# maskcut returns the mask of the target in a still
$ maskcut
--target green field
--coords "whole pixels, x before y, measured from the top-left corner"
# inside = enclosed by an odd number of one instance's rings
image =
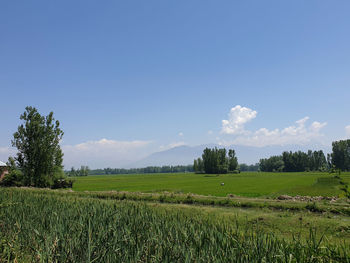
[[[275,210],[207,207],[179,204],[163,204],[152,202],[140,202],[112,200],[108,193],[97,195],[90,193],[21,188],[0,188],[0,262],[248,262],[350,262],[350,249],[349,245],[350,233],[349,216],[327,212],[322,213],[306,211]]]
[[[348,199],[307,201],[293,200],[278,200],[274,197],[284,194],[292,195],[327,196],[342,196],[340,180],[332,175],[324,173],[255,173],[212,175],[187,173],[177,174],[145,174],[76,177],[73,190],[59,190],[24,188],[0,188],[0,263],[5,262],[248,262],[350,262],[350,203]],[[340,178],[346,182],[350,182],[350,173],[343,173]]]
[[[327,173],[303,172],[305,173],[273,173],[248,172],[237,174],[213,175],[186,173],[160,174],[140,174],[118,175],[89,176],[85,177],[74,177],[75,182],[72,188],[76,191],[120,191],[143,192],[149,193],[154,192],[192,193],[200,195],[225,196],[231,194],[248,197],[275,197],[282,194],[292,195],[325,196],[337,196],[341,194],[339,181]],[[350,182],[350,173],[343,173],[341,176],[344,181]],[[224,183],[223,187],[220,183]]]

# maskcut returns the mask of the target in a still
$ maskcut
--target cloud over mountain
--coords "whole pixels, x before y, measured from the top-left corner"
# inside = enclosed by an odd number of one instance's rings
[[[77,164],[85,165],[87,164],[93,167],[106,167],[113,164],[115,167],[122,166],[137,159],[142,158],[149,154],[148,146],[152,143],[149,141],[142,141],[138,140],[132,141],[121,141],[104,139],[94,141],[90,141],[74,145],[63,145],[62,148],[64,155],[65,167],[66,169],[72,166],[77,166]]]
[[[306,124],[310,117],[305,117],[295,122],[295,124],[281,129],[275,128],[277,129],[270,130],[266,128],[261,128],[257,130],[253,131],[245,129],[245,124],[256,117],[257,112],[251,109],[238,105],[230,110],[229,116],[229,120],[222,120],[222,134],[224,134],[224,138],[219,138],[219,143],[223,145],[233,145],[231,144],[239,145],[254,146],[261,147],[275,145],[287,145],[291,144],[302,145],[321,139],[323,135],[320,130],[328,124],[326,122],[320,123],[322,122],[315,121],[308,125]]]

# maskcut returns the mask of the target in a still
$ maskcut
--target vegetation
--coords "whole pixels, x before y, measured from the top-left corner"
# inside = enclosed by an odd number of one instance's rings
[[[207,148],[203,150],[202,159],[199,158],[194,160],[193,168],[196,173],[217,174],[224,174],[228,172],[233,172],[237,170],[238,166],[238,161],[234,150],[230,149],[227,156],[227,152],[225,148],[221,149],[214,148],[214,149]]]
[[[290,173],[244,172],[239,174],[213,175],[188,173],[166,174],[145,174],[96,176],[80,177],[74,177],[75,182],[72,190],[83,191],[108,191],[113,190],[120,191],[143,192],[163,192],[165,191],[177,193],[192,193],[202,195],[221,196],[225,197],[230,194],[249,197],[276,197],[280,195],[285,194],[293,196],[297,195],[324,196],[342,196],[343,192],[340,189],[342,186],[337,178],[327,173],[314,172]],[[341,177],[345,183],[350,183],[350,173],[343,173]]]
[[[269,158],[261,159],[259,163],[259,165],[260,171],[267,172],[281,172],[284,170],[284,166],[283,157],[281,156],[272,156]]]
[[[68,176],[88,176],[90,172],[90,170],[88,166],[81,166],[81,167],[82,168],[75,170],[73,166],[70,171],[65,173]]]
[[[332,152],[331,156],[332,164],[336,170],[337,169],[338,169],[342,171],[350,171],[350,140],[339,140],[341,141],[336,141],[332,143]]]
[[[331,171],[335,170],[342,171],[350,171],[350,140],[340,140],[332,143],[332,153],[327,155],[327,159],[322,150],[318,151],[312,151],[310,150],[306,153],[301,151],[295,152],[284,152],[279,156],[272,156],[269,158],[261,159],[259,163],[260,169],[261,171],[270,172],[293,172],[316,171]]]
[[[63,132],[59,126],[59,122],[53,118],[53,112],[50,112],[48,116],[43,116],[33,107],[26,107],[25,112],[19,117],[24,123],[19,126],[17,132],[13,134],[12,146],[16,147],[18,151],[16,157],[9,159],[10,172],[2,182],[2,185],[18,185],[40,187],[67,187],[71,186],[71,181],[64,180],[63,165],[62,167],[63,155],[59,143],[63,136]]]
[[[127,201],[101,200],[88,193],[55,192],[46,190],[14,189],[0,189],[0,261],[31,262],[233,262],[349,262],[350,250],[346,232],[348,228],[344,225],[339,224],[340,218],[333,220],[312,215],[306,215],[287,211],[272,213],[259,212],[255,210],[227,210],[215,208],[200,209],[178,205],[161,205]],[[287,219],[297,220],[285,227],[294,234],[288,235],[270,234],[269,227],[276,229]],[[315,228],[309,225],[314,219],[322,228]],[[339,235],[339,239],[327,239],[327,233],[331,236]],[[331,229],[332,232],[322,233],[322,229]]]
[[[312,151],[310,150],[306,153],[301,151],[295,152],[283,152],[282,155],[276,156],[271,156],[270,158],[262,159],[260,161],[260,170],[267,172],[293,172],[316,171],[324,171],[329,170],[327,163],[326,158],[322,150],[318,151]]]
[[[116,168],[112,168],[96,169],[90,170],[89,168],[88,174],[91,175],[102,175],[123,174],[134,174],[155,173],[174,173],[193,172],[193,166],[191,165],[178,165],[174,166],[150,166],[143,168],[132,168],[128,169]],[[65,173],[69,176],[80,176],[78,175],[74,175],[74,173],[78,171],[73,169],[74,172],[70,171]]]

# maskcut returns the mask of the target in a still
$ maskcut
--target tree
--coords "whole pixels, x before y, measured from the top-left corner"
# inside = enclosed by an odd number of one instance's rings
[[[350,171],[350,140],[339,140],[341,141],[336,141],[332,143],[332,152],[331,156],[332,164],[336,169],[343,171]]]
[[[266,172],[279,172],[283,171],[284,167],[284,163],[283,158],[282,156],[271,156],[270,158],[260,159],[259,166],[261,171]]]
[[[81,168],[79,172],[79,176],[88,176],[90,170],[88,166],[81,166]]]
[[[67,174],[70,176],[76,176],[76,171],[74,167],[71,167],[71,169],[69,173]]]
[[[211,149],[206,147],[203,152],[202,157],[194,161],[193,169],[198,173],[204,172],[210,174],[223,174],[237,170],[238,164],[237,158],[234,150],[229,150],[229,156],[227,156],[227,152],[225,148],[219,149],[215,148]]]
[[[44,187],[52,186],[58,178],[63,177],[63,168],[62,164],[63,160],[63,154],[61,149],[59,143],[64,133],[60,128],[59,121],[53,118],[53,112],[51,112],[46,116],[42,116],[35,107],[26,107],[25,112],[19,117],[24,123],[19,126],[17,132],[14,133],[12,142],[12,146],[16,147],[18,151],[17,155],[15,159],[17,167],[23,172],[23,185],[27,186]]]
[[[236,156],[235,155],[235,150],[231,149],[230,149],[228,153],[228,170],[231,172],[235,171],[236,169],[237,171],[238,165],[238,161]]]
[[[198,163],[197,159],[194,159],[194,161],[193,168],[196,173],[199,171],[198,167]]]

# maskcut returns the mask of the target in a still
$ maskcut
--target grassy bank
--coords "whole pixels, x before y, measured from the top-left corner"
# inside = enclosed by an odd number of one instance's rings
[[[103,200],[94,193],[73,193],[75,192],[9,188],[11,189],[0,189],[0,251],[2,262],[16,260],[22,262],[163,262],[349,262],[349,246],[346,225],[348,217],[337,215],[333,222],[343,221],[343,231],[337,231],[339,239],[329,239],[306,222],[315,221],[316,225],[322,225],[333,218],[327,218],[330,214],[297,212],[284,210],[272,213],[261,208],[237,210],[242,208],[219,208],[207,206],[203,207],[181,205],[173,205],[150,202],[146,203],[112,199],[105,196]],[[269,223],[271,228],[283,228],[283,222],[290,228],[295,223],[294,229],[289,229],[294,233],[287,237],[268,231]]]

